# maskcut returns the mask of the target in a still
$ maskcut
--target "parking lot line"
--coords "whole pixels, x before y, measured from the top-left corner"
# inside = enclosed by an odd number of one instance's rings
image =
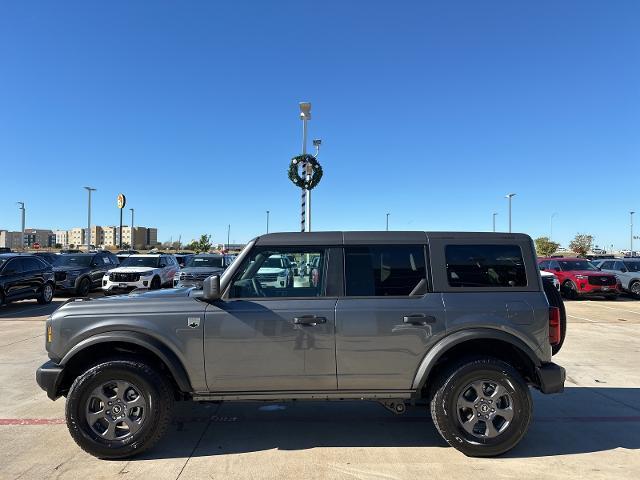
[[[617,307],[606,306],[597,303],[593,303],[589,305],[592,305],[597,306],[603,308],[613,310],[618,310],[639,315],[640,315],[640,311],[637,311],[625,309]]]

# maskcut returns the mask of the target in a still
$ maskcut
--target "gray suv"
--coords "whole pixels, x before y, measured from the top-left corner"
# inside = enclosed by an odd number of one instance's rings
[[[549,394],[563,391],[566,371],[552,362],[552,345],[560,341],[559,308],[549,306],[538,271],[533,243],[528,235],[516,234],[395,232],[270,233],[252,240],[222,276],[207,277],[201,290],[187,288],[131,294],[107,299],[85,299],[63,305],[46,322],[46,347],[50,360],[37,370],[36,380],[52,400],[66,395],[66,420],[71,435],[81,448],[100,458],[123,458],[139,454],[152,446],[166,431],[175,401],[375,400],[397,414],[404,413],[406,404],[427,402],[436,428],[450,445],[470,456],[495,456],[512,449],[525,434],[533,416],[530,386]],[[299,276],[293,284],[277,285],[259,280],[262,266],[275,255],[319,258],[317,280]]]
[[[622,289],[637,299],[640,299],[640,258],[615,258],[611,259],[602,259],[591,262],[602,271],[614,274],[620,282]]]

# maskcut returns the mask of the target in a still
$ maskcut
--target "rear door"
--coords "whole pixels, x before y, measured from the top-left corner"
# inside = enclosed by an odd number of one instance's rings
[[[20,259],[22,266],[22,282],[25,288],[25,291],[29,294],[34,294],[40,290],[44,283],[44,275],[46,267],[44,262],[34,257],[24,257]]]
[[[326,274],[331,249],[323,247],[269,247],[254,248],[235,274],[225,298],[207,307],[204,341],[207,383],[211,391],[219,392],[244,391],[303,391],[336,390],[335,344],[334,339],[336,294],[327,289]],[[277,260],[289,252],[311,258],[319,257],[324,269],[317,287],[312,285],[307,277],[294,277],[292,285],[273,279],[286,277],[286,266]]]
[[[8,261],[2,272],[4,287],[4,291],[7,298],[18,297],[27,293],[28,287],[24,280],[21,258],[13,258]]]
[[[101,253],[94,256],[92,262],[96,265],[91,267],[91,272],[90,274],[93,287],[101,286],[102,279],[108,270],[113,267],[109,255],[105,253]]]
[[[345,296],[339,299],[336,308],[336,352],[338,387],[345,390],[410,390],[419,365],[429,347],[445,333],[445,315],[441,294],[432,293],[427,275],[426,236],[422,234],[415,243],[382,245],[346,244],[344,250],[344,268]]]

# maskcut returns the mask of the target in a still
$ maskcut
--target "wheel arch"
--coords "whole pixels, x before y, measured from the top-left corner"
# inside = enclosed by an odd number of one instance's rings
[[[189,393],[193,391],[188,374],[183,364],[176,354],[168,347],[158,340],[147,335],[137,332],[109,332],[92,336],[75,345],[70,351],[66,353],[59,363],[64,369],[64,375],[59,387],[61,391],[68,389],[78,375],[85,371],[88,364],[94,364],[100,360],[117,356],[147,360],[154,366],[167,372],[178,392]]]
[[[504,360],[511,364],[524,376],[527,381],[534,383],[538,382],[536,370],[541,364],[540,360],[532,349],[522,340],[512,334],[498,330],[478,328],[456,332],[444,338],[438,343],[426,354],[416,372],[412,386],[420,394],[442,370],[440,367],[464,357],[476,355],[485,355]]]

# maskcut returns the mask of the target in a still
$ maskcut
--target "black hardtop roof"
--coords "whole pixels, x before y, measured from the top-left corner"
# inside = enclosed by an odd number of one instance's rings
[[[516,233],[461,232],[437,232],[415,231],[336,231],[334,232],[286,232],[265,234],[255,238],[256,245],[317,245],[396,244],[426,243],[431,239],[448,239],[469,240],[476,239],[480,241],[511,240],[530,241],[530,237],[526,234]]]

